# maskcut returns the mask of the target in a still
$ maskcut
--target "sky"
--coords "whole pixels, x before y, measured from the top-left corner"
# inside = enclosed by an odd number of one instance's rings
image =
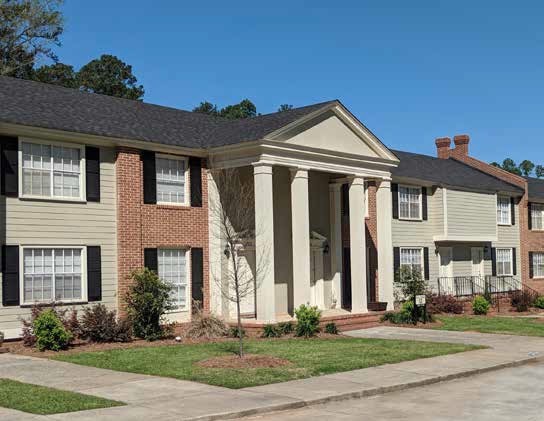
[[[301,106],[337,98],[389,147],[435,155],[434,138],[469,133],[471,155],[487,161],[500,161],[509,156],[518,162],[527,158],[544,165],[544,25],[544,3],[536,1],[440,1],[350,1],[266,1],[104,0],[83,1],[67,0],[62,9],[66,22],[61,46],[56,51],[61,61],[78,67],[103,54],[113,54],[133,66],[133,72],[145,88],[144,101],[189,110],[204,100],[223,106],[248,98],[255,103],[259,113],[274,112],[283,103]]]

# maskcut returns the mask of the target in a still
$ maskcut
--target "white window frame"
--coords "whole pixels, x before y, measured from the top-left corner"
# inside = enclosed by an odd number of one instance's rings
[[[512,248],[506,248],[502,247],[500,248],[496,248],[496,268],[497,276],[513,276],[514,271],[513,250]],[[499,262],[499,251],[509,251],[510,273],[505,273],[499,274],[499,263],[504,263],[503,261]]]
[[[171,250],[181,251],[185,253],[185,274],[186,282],[185,287],[186,293],[185,306],[177,306],[173,309],[168,312],[172,313],[188,311],[191,297],[190,292],[190,282],[191,266],[190,268],[191,260],[190,249],[182,247],[174,247],[160,247],[156,250],[159,255],[160,251]],[[161,274],[159,272],[160,267],[159,260],[159,256],[157,256],[157,273],[160,278]]]
[[[507,196],[503,196],[499,195],[497,197],[497,224],[501,226],[508,226],[512,225],[512,207],[511,198]],[[499,202],[502,200],[507,201],[508,203],[508,213],[507,222],[501,221],[499,218]],[[501,210],[501,214],[502,216],[502,212]]]
[[[544,252],[533,252],[532,257],[533,274],[533,278],[531,279],[543,279],[544,277]],[[542,271],[541,269],[537,275],[537,269],[538,265],[542,267]],[[539,257],[540,263],[537,264],[536,259],[537,261],[537,257]]]
[[[88,303],[87,271],[87,246],[71,245],[46,245],[23,245],[19,247],[19,274],[20,298],[21,306],[27,306],[35,304],[42,305],[46,305],[56,303],[68,304],[73,303]],[[52,299],[49,301],[37,301],[28,302],[24,301],[24,249],[77,249],[81,251],[81,287],[82,293],[80,299],[62,300],[55,300],[55,279],[52,280]]]
[[[189,162],[189,158],[185,156],[181,156],[168,154],[161,154],[157,153],[155,156],[155,168],[157,168],[156,162],[158,158],[164,159],[182,161],[184,162],[184,202],[175,202],[161,201],[157,200],[157,204],[161,205],[174,206],[183,206],[185,207],[190,206],[190,201],[189,194],[190,196],[189,183],[189,170],[188,166]],[[155,187],[157,193],[158,188],[157,169],[155,169],[155,178],[156,176]]]
[[[399,220],[416,221],[423,221],[422,196],[423,194],[422,187],[420,186],[407,185],[399,184],[398,189],[398,210]],[[419,190],[419,217],[401,217],[401,188],[411,189],[415,189]]]
[[[544,204],[542,203],[530,203],[531,209],[531,230],[534,231],[544,231]],[[541,224],[540,222],[541,227],[539,228],[535,228],[535,220],[539,218],[535,216],[535,212],[534,207],[540,207],[541,209],[537,211],[540,212],[540,218]]]
[[[403,266],[402,259],[402,255],[403,251],[410,250],[420,250],[421,254],[420,274],[423,279],[425,276],[424,270],[425,264],[424,247],[400,247],[400,264],[399,269]]]
[[[46,140],[31,138],[24,138],[20,137],[18,143],[18,183],[19,199],[29,199],[49,201],[83,202],[86,202],[86,168],[85,145],[81,144]],[[54,169],[53,166],[53,162],[51,162],[51,195],[47,196],[27,194],[23,194],[23,143],[37,144],[51,146],[58,146],[76,149],[79,149],[80,153],[80,168],[79,187],[80,197],[55,196],[53,194],[54,189],[53,178]]]

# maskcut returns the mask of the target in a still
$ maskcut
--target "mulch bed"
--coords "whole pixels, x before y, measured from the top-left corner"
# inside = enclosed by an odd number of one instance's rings
[[[242,358],[236,355],[232,355],[216,357],[212,358],[196,363],[196,365],[205,368],[236,369],[267,368],[275,368],[293,364],[287,360],[267,355],[245,354]]]

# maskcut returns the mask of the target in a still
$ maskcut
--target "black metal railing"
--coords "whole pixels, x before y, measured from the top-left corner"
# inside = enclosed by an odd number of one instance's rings
[[[513,276],[488,276],[470,276],[440,277],[437,281],[437,289],[438,295],[452,295],[458,297],[468,297],[478,295],[497,295],[508,294],[516,291],[529,290],[536,292],[524,284],[517,278]]]

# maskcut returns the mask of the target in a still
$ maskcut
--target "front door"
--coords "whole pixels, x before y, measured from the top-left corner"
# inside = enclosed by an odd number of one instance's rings
[[[485,276],[484,259],[484,249],[481,247],[471,247],[472,265],[472,276],[477,277],[481,277]]]
[[[441,293],[451,294],[454,293],[453,265],[453,247],[439,247],[440,264],[439,271]]]

